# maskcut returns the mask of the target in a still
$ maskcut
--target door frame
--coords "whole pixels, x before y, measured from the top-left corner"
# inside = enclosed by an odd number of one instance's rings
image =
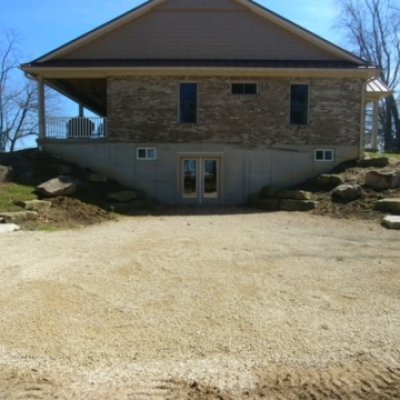
[[[178,162],[177,177],[178,186],[177,195],[178,203],[183,205],[206,206],[218,205],[222,204],[223,194],[223,153],[207,153],[203,152],[199,153],[189,152],[187,153],[178,153],[178,157],[177,164]],[[197,180],[200,176],[201,182],[196,183],[198,184],[200,189],[196,199],[185,199],[183,195],[184,175],[184,165],[183,167],[184,160],[197,160],[198,163]],[[216,160],[218,165],[217,172],[218,199],[207,199],[203,198],[204,190],[202,179],[204,176],[203,174],[204,160]],[[199,167],[201,172],[199,174]]]

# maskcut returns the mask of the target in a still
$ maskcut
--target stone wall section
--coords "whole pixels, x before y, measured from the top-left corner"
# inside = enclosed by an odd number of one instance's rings
[[[361,79],[312,79],[304,80],[273,78],[251,79],[209,78],[142,77],[136,78],[109,79],[107,84],[108,100],[108,130],[109,138],[115,140],[151,143],[216,143],[253,145],[257,144],[278,145],[358,145],[360,138],[361,108],[363,83]],[[290,109],[290,83],[308,83],[310,87],[310,123],[306,126],[291,126],[289,121]],[[198,124],[180,124],[178,112],[179,106],[179,82],[198,82]],[[231,86],[232,82],[257,82],[259,95],[231,95]]]

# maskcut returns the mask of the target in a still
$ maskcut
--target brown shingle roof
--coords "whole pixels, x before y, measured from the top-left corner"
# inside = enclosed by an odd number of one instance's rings
[[[205,67],[238,68],[304,68],[351,69],[368,68],[367,64],[362,66],[358,64],[346,61],[295,60],[198,60],[192,59],[188,60],[182,59],[176,59],[172,60],[164,59],[81,59],[77,60],[58,60],[42,62],[33,62],[22,66],[27,67],[69,68],[79,68],[114,67],[118,68],[129,67],[135,68],[146,67]]]

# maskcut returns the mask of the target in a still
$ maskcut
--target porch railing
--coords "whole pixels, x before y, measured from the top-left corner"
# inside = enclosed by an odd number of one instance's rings
[[[98,117],[73,117],[53,118],[51,117],[46,119],[46,138],[51,139],[79,139],[83,138],[88,139],[99,139],[107,137],[107,119]]]

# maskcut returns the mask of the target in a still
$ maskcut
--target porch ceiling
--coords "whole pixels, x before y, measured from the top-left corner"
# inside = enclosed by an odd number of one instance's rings
[[[390,96],[392,93],[391,89],[381,80],[381,79],[377,78],[376,79],[372,79],[367,82],[367,89],[366,87],[367,95],[367,101],[369,102],[378,101]]]
[[[81,104],[86,108],[102,116],[107,117],[107,86],[106,79],[91,79],[87,78],[83,79],[65,78],[51,78],[44,81],[49,86],[73,100]]]

